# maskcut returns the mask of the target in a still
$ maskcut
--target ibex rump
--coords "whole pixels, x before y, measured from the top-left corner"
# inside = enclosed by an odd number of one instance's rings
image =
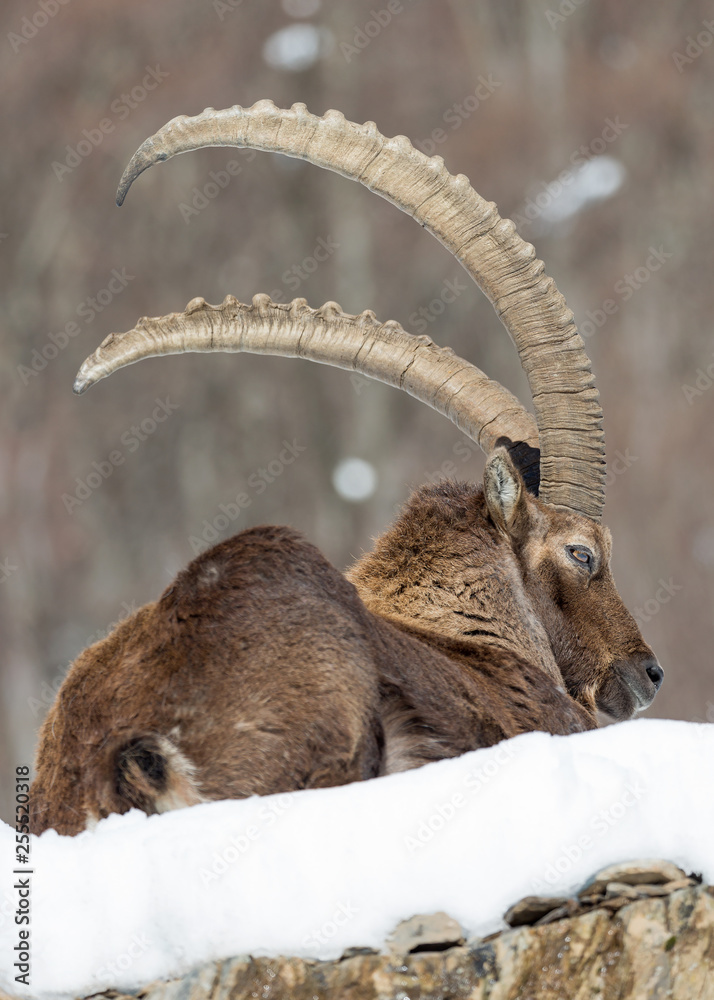
[[[371,313],[348,317],[332,302],[315,312],[300,299],[283,306],[257,295],[250,307],[230,297],[218,308],[194,298],[185,313],[144,321],[127,334],[110,336],[79,371],[76,391],[144,356],[185,351],[246,351],[304,357],[358,371],[404,389],[444,413],[489,454],[482,487],[447,482],[417,490],[394,524],[344,578],[314,547],[288,528],[257,528],[243,532],[194,559],[157,602],[141,609],[76,659],[42,728],[32,795],[32,829],[73,834],[105,815],[135,806],[152,813],[208,800],[339,784],[417,766],[536,729],[565,734],[595,727],[597,709],[623,720],[651,702],[664,674],[617,593],[609,568],[610,535],[598,522],[603,504],[604,469],[601,415],[587,357],[564,302],[530,248],[462,178],[449,176],[440,158],[427,159],[401,137],[387,141],[371,123],[355,126],[333,111],[316,119],[300,104],[284,112],[264,101],[247,110],[239,108],[173,120],[140,148],[124,174],[117,201],[142,169],[179,152],[205,145],[230,144],[277,150],[352,176],[407,211],[448,246],[491,298],[516,344],[529,377],[538,424],[513,396],[469,363],[392,323],[379,324]]]

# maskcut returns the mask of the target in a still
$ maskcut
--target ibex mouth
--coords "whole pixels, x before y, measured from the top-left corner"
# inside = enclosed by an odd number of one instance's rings
[[[649,659],[641,663],[626,666],[623,670],[623,679],[636,699],[637,703],[635,711],[643,711],[651,705],[664,677],[664,672],[656,660]]]
[[[598,708],[619,722],[628,719],[650,707],[664,677],[664,672],[656,660],[649,658],[641,661],[620,661],[611,667],[609,680],[603,687],[597,699]]]
[[[633,683],[632,679],[622,678],[636,701],[635,712],[640,712],[645,710],[650,707],[655,697],[656,691],[653,685],[651,693],[643,691],[641,685],[637,683]]]

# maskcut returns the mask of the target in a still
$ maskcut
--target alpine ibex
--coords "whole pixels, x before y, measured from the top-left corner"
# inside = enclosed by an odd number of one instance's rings
[[[194,298],[183,313],[141,321],[128,334],[110,335],[80,369],[74,388],[79,393],[122,366],[146,357],[188,351],[241,351],[306,358],[361,373],[403,389],[447,416],[488,453],[483,487],[447,482],[419,489],[373,550],[343,576],[293,530],[268,526],[245,531],[196,557],[157,601],[139,610],[76,659],[41,730],[32,795],[32,829],[74,834],[103,816],[135,807],[154,813],[202,801],[340,784],[414,767],[536,729],[562,735],[595,727],[598,709],[621,721],[650,705],[664,674],[618,594],[609,569],[611,535],[600,525],[605,473],[601,412],[588,358],[564,300],[514,226],[474,192],[465,176],[450,176],[440,157],[427,158],[401,136],[386,140],[371,122],[360,127],[333,110],[315,118],[299,103],[288,112],[262,100],[256,106],[175,118],[139,148],[120,182],[118,205],[143,169],[179,153],[210,145],[234,145],[298,156],[358,181],[407,212],[446,246],[487,294],[514,341],[530,382],[536,420],[511,394],[464,359],[369,313],[346,315],[332,302],[315,311],[300,298],[285,306],[259,294],[248,306],[229,296],[219,307]]]

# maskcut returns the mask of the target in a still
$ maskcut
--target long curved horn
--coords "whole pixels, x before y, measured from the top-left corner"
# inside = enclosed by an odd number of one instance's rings
[[[157,318],[142,318],[130,332],[110,335],[80,368],[73,388],[78,394],[118,369],[146,357],[187,352],[241,352],[303,358],[357,372],[401,389],[445,415],[488,453],[498,444],[510,446],[528,484],[538,480],[538,433],[535,420],[514,396],[472,364],[456,356],[451,349],[438,347],[428,337],[411,335],[393,320],[381,324],[370,310],[356,317],[343,312],[337,304],[330,301],[317,310],[311,309],[303,298],[284,304],[273,303],[267,295],[256,295],[249,306],[228,295],[221,306],[211,306],[199,297],[192,300],[184,312]]]
[[[249,147],[299,157],[358,181],[416,219],[454,254],[488,297],[516,345],[530,385],[540,437],[540,497],[546,502],[600,519],[604,503],[605,465],[602,414],[589,360],[566,303],[531,246],[518,237],[513,222],[499,217],[495,206],[479,197],[464,175],[453,176],[445,169],[442,157],[425,157],[403,136],[384,138],[371,121],[361,126],[347,121],[341,113],[329,110],[321,119],[310,114],[302,103],[282,111],[269,101],[260,101],[251,108],[208,109],[196,117],[176,117],[140,146],[120,181],[116,202],[121,205],[133,180],[149,166],[183,152],[210,145]]]

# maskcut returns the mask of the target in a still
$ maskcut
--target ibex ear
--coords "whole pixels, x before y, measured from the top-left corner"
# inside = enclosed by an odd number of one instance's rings
[[[484,471],[484,492],[489,513],[496,526],[510,536],[516,536],[526,524],[528,519],[526,492],[522,477],[514,465],[506,448],[497,448],[490,455]]]

